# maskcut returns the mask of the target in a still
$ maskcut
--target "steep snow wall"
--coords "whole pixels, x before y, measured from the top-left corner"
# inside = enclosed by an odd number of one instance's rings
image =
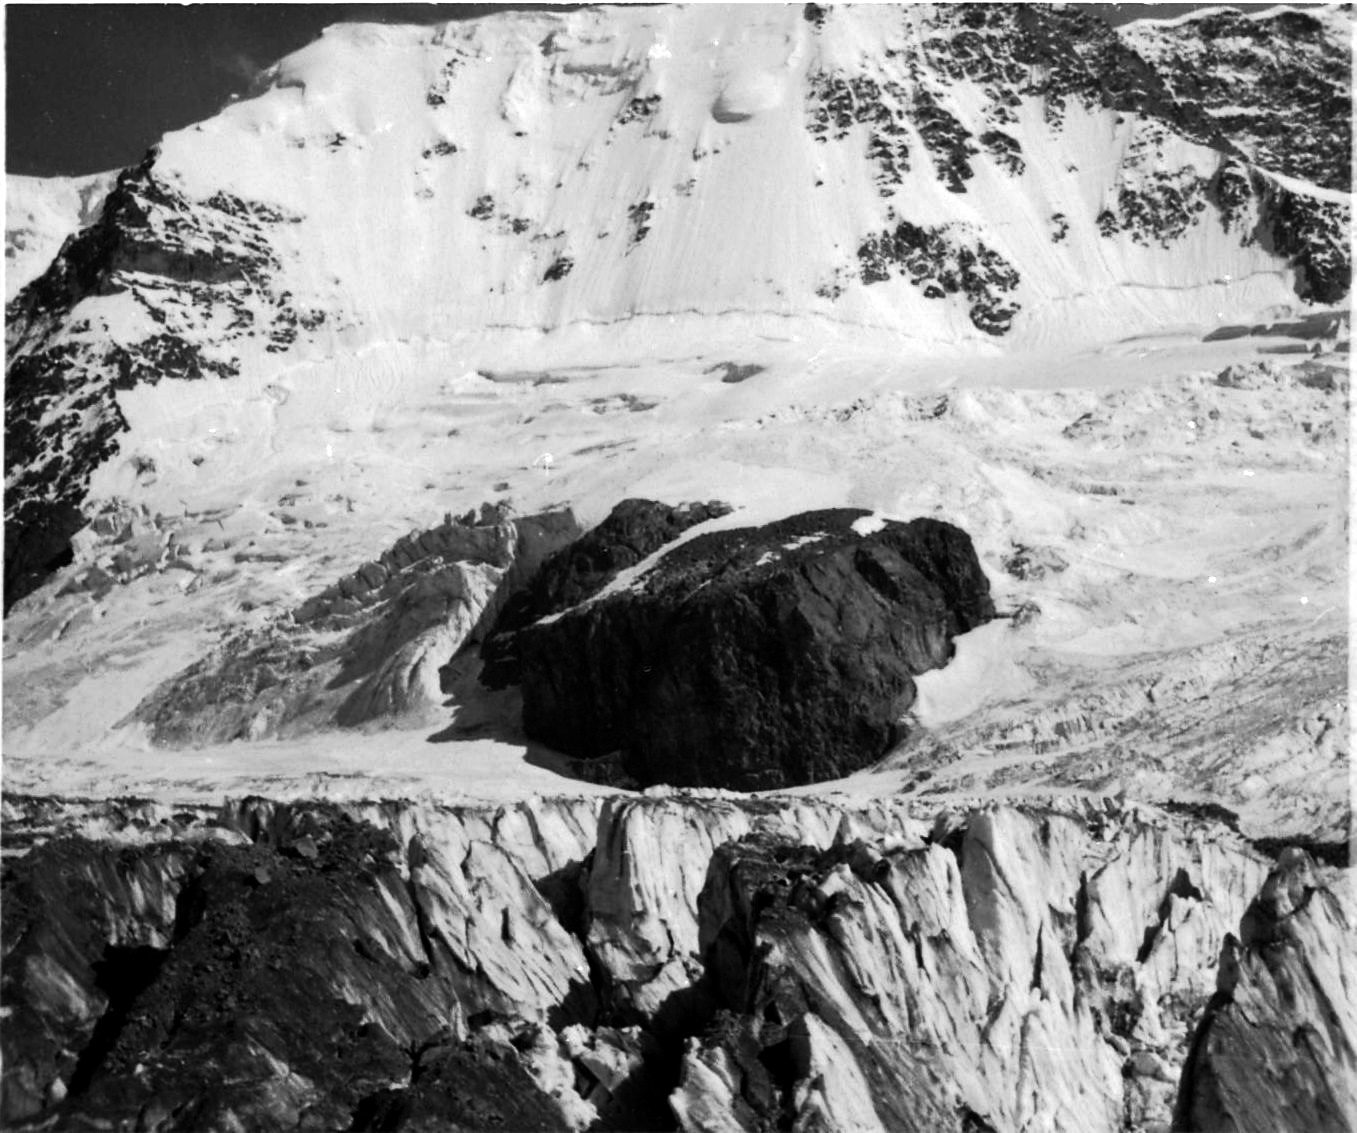
[[[1158,74],[1111,96],[1099,68],[1132,73],[1138,61],[1095,23],[1037,8],[846,7],[814,20],[793,6],[698,6],[508,15],[434,29],[341,25],[272,69],[260,94],[164,141],[152,173],[196,203],[223,192],[278,208],[289,221],[268,231],[280,264],[279,289],[340,318],[320,333],[330,350],[349,341],[447,334],[488,325],[538,327],[687,311],[804,314],[903,331],[919,342],[979,341],[1012,325],[1018,340],[1122,330],[1283,299],[1292,289],[1287,262],[1269,242],[1247,239],[1262,217],[1261,192],[1243,187],[1239,208],[1221,208],[1241,174],[1230,144],[1169,103]],[[934,261],[921,271],[879,244],[906,222]]]

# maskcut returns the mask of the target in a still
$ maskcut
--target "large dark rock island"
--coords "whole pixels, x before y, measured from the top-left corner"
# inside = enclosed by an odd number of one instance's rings
[[[898,738],[899,720],[915,701],[914,675],[944,666],[953,654],[952,638],[993,618],[995,608],[969,536],[953,525],[932,519],[863,523],[870,514],[854,508],[803,513],[762,527],[705,533],[679,544],[628,584],[618,581],[594,597],[517,632],[516,651],[523,689],[525,729],[529,736],[577,758],[592,760],[621,753],[622,771],[639,782],[754,790],[775,789],[840,777],[878,760]]]

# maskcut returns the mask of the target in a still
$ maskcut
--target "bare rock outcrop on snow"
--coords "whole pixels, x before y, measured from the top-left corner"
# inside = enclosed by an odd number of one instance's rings
[[[940,520],[883,521],[878,530],[855,529],[870,513],[842,508],[796,515],[767,526],[702,534],[678,546],[626,584],[519,633],[526,733],[570,755],[592,760],[621,750],[625,770],[639,782],[758,790],[816,782],[844,775],[881,757],[898,736],[897,723],[915,700],[914,675],[945,665],[952,654],[951,638],[993,617],[988,583],[966,533]]]
[[[485,684],[499,685],[521,681],[517,652],[517,634],[534,622],[563,611],[597,594],[623,570],[633,567],[692,527],[729,513],[730,507],[717,501],[684,504],[674,507],[650,500],[628,499],[616,505],[602,522],[548,558],[525,586],[510,595],[488,636],[483,651],[486,662],[481,678]]]

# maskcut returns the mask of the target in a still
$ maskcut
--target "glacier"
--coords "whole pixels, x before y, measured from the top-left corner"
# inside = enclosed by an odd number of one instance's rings
[[[726,1130],[1315,1130],[1353,1127],[1357,1009],[1342,974],[1353,945],[1348,649],[1351,14],[1342,8],[1211,9],[1111,28],[1076,7],[1033,5],[698,5],[507,11],[429,26],[344,23],[262,72],[244,98],[171,135],[128,169],[79,179],[6,178],[6,494],[5,498],[3,1120],[18,1127],[202,1129],[483,1127]],[[823,509],[861,508],[854,532],[927,517],[971,537],[999,617],[957,639],[950,664],[926,674],[885,758],[842,779],[753,794],[610,784],[524,733],[522,691],[480,683],[488,628],[550,556],[631,498],[723,502],[676,544]],[[616,573],[603,594],[638,591],[675,543]]]

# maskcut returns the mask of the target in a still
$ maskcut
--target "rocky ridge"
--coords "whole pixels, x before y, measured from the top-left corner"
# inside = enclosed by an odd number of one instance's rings
[[[1280,6],[1265,12],[1246,12],[1228,7],[1215,8],[1191,19],[1192,36],[1184,36],[1173,20],[1142,19],[1117,30],[1121,40],[1157,70],[1176,105],[1198,112],[1254,162],[1266,168],[1306,180],[1324,188],[1347,190],[1351,177],[1350,84],[1346,79],[1351,61],[1341,39],[1330,32],[1346,18],[1338,7],[1305,11]],[[1283,104],[1297,107],[1295,118],[1254,110]],[[1285,58],[1275,49],[1280,38],[1290,46]]]
[[[1271,1057],[1224,1019],[1237,1009],[1213,990],[1223,949],[1221,986],[1244,1003],[1234,932],[1277,973],[1282,965],[1335,1006],[1302,1096],[1268,1128],[1297,1130],[1308,1097],[1326,1114],[1354,1115],[1342,1083],[1353,1027],[1337,975],[1350,909],[1344,874],[1289,855],[1269,879],[1269,861],[1215,822],[1089,798],[938,811],[895,800],[870,803],[664,796],[541,800],[504,807],[232,802],[212,814],[130,802],[53,808],[40,800],[6,799],[6,835],[44,828],[6,856],[4,1116],[15,1127],[56,1118],[72,1129],[118,1119],[166,1130],[287,1124],[307,1128],[424,1128],[430,1122],[578,1128],[845,1128],[1137,1130],[1161,1126],[1224,1073],[1241,1082]],[[1248,1025],[1286,1027],[1289,1007],[1261,998]],[[1289,923],[1280,954],[1255,927],[1260,915]],[[88,822],[103,831],[94,840],[64,832]]]
[[[5,296],[7,302],[24,286],[43,273],[51,263],[67,237],[95,222],[116,177],[115,173],[100,173],[83,177],[37,177],[7,174],[5,181]]]
[[[618,503],[601,523],[545,560],[526,585],[509,596],[487,637],[482,652],[486,663],[479,679],[492,686],[519,682],[523,677],[516,653],[518,633],[541,619],[556,615],[598,594],[622,571],[635,566],[694,526],[730,513],[730,507],[717,501],[670,506],[655,501],[632,499]]]
[[[6,603],[11,604],[57,563],[68,560],[76,503],[84,498],[92,470],[118,450],[118,435],[129,430],[117,393],[165,379],[195,380],[239,374],[234,344],[243,337],[265,337],[268,351],[285,351],[301,330],[314,330],[326,318],[323,310],[296,311],[289,293],[273,285],[280,266],[268,229],[297,220],[270,206],[218,192],[207,199],[191,201],[155,168],[154,154],[137,167],[120,173],[95,222],[68,240],[48,270],[21,291],[7,306],[6,481],[7,522],[15,526],[6,539]],[[138,335],[109,332],[119,321],[106,300],[114,300],[137,327]],[[68,315],[85,304],[91,317],[75,320]]]

